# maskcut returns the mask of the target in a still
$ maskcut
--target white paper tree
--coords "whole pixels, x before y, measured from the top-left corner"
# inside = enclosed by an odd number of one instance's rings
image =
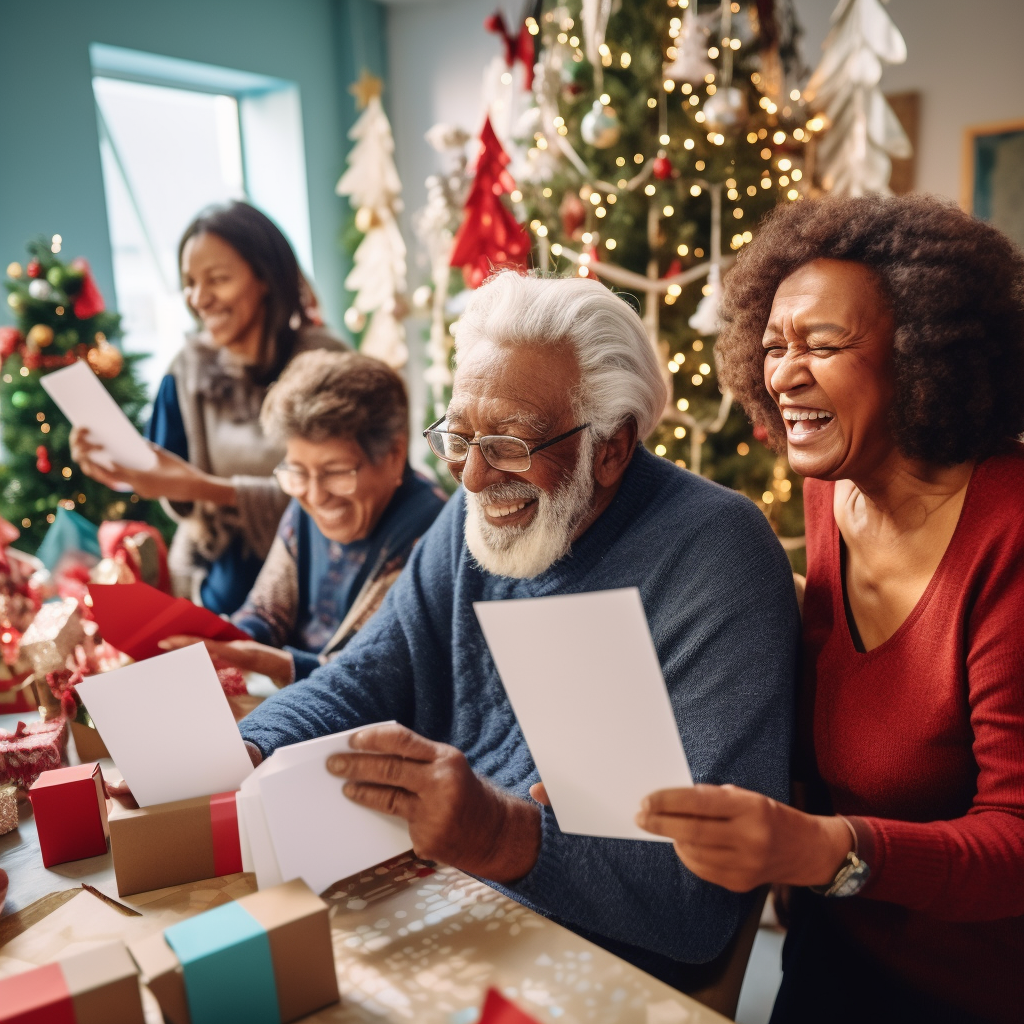
[[[823,57],[804,90],[804,97],[811,110],[824,119],[825,129],[817,145],[818,174],[825,189],[857,195],[873,192],[890,193],[891,157],[908,158],[912,151],[911,143],[879,87],[884,64],[902,64],[907,58],[906,42],[879,0],[842,0],[831,17],[832,26],[823,46]]]
[[[347,157],[348,168],[337,183],[336,193],[347,197],[356,209],[356,227],[365,234],[353,256],[354,265],[345,282],[346,289],[356,293],[353,305],[345,314],[346,326],[357,333],[365,328],[360,350],[399,369],[408,359],[404,323],[406,280],[406,247],[397,223],[397,215],[402,209],[401,184],[393,158],[394,144],[391,127],[380,100],[381,82],[364,72],[352,89],[364,110],[348,134],[355,144]]]

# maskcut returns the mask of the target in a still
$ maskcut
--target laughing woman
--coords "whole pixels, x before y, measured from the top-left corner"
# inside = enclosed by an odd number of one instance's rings
[[[1020,1021],[1024,1000],[1024,447],[1017,439],[1024,429],[1024,254],[995,229],[934,198],[873,196],[796,203],[775,215],[728,275],[717,351],[721,377],[806,481],[807,574],[801,733],[808,796],[804,812],[737,788],[705,786],[652,794],[639,818],[646,829],[673,838],[680,859],[698,876],[737,891],[772,882],[796,885],[781,988],[772,1021]]]
[[[119,468],[112,474],[89,458],[95,449],[84,430],[72,432],[72,455],[87,474],[111,486],[123,480],[143,497],[164,499],[166,508],[179,522],[169,556],[174,590],[221,614],[234,613],[248,593],[268,552],[287,499],[271,475],[283,452],[278,443],[264,436],[257,419],[266,390],[296,354],[315,349],[343,350],[345,343],[312,320],[308,308],[313,300],[288,241],[268,217],[243,202],[202,212],[185,231],[178,249],[184,298],[197,323],[197,333],[189,334],[159,388],[149,430],[159,460],[152,472]]]
[[[275,472],[283,492],[291,497],[269,555],[249,596],[233,621],[253,637],[252,641],[206,642],[210,653],[244,670],[259,671],[283,686],[305,677],[339,651],[374,613],[405,564],[415,544],[444,506],[444,493],[408,466],[408,403],[402,379],[384,363],[356,353],[309,352],[295,358],[266,397],[260,419],[266,436],[282,446],[287,454]],[[177,637],[162,642],[166,650],[196,642],[197,638]]]

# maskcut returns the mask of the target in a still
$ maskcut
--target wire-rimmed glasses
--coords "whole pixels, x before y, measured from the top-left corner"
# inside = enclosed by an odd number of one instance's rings
[[[287,463],[282,463],[274,469],[273,473],[282,491],[290,497],[301,498],[306,494],[312,481],[316,480],[323,489],[332,496],[343,497],[349,496],[355,492],[357,485],[357,475],[362,466],[344,470],[331,470],[321,473],[311,474]]]
[[[477,446],[488,465],[501,472],[523,473],[531,468],[533,454],[552,446],[583,430],[591,424],[585,423],[531,448],[523,439],[506,435],[488,435],[475,440],[468,440],[461,435],[441,428],[447,417],[442,417],[422,432],[431,450],[438,458],[447,463],[457,465],[465,462],[473,445]]]

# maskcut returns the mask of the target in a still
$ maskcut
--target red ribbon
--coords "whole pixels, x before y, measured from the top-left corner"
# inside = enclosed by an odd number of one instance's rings
[[[76,1024],[76,1016],[71,994],[59,962],[49,964],[0,980],[0,1002],[4,1020],[16,1021],[20,1024]]]
[[[522,61],[525,69],[524,85],[527,90],[532,89],[534,72],[535,54],[535,46],[533,37],[524,21],[517,35],[513,35],[509,30],[502,13],[499,11],[485,19],[484,26],[487,31],[501,35],[505,48],[505,57],[508,68],[512,68],[516,60]]]
[[[210,796],[210,812],[215,874],[219,876],[243,871],[239,835],[235,792],[227,792]]]

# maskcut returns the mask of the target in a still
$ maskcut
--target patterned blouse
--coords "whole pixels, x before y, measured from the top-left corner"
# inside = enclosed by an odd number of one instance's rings
[[[295,499],[287,506],[265,563],[242,608],[231,619],[260,643],[284,649],[293,655],[295,681],[304,678],[339,651],[374,613],[407,561],[417,540],[433,522],[445,502],[444,491],[407,466],[400,484],[369,537],[345,544],[327,539]]]

